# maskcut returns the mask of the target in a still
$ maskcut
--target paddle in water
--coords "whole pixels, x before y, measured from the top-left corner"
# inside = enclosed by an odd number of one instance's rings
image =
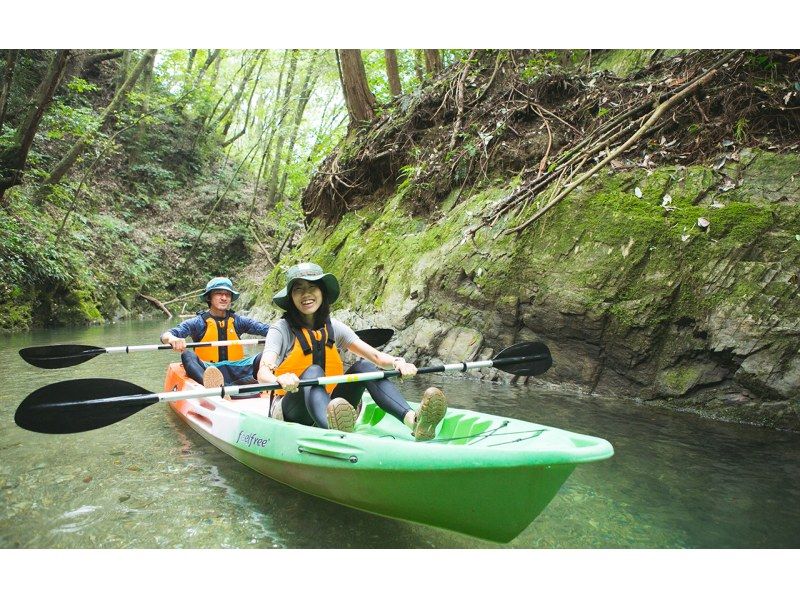
[[[83,363],[99,355],[173,349],[169,344],[109,347],[105,348],[78,344],[63,344],[59,345],[38,346],[24,348],[19,351],[20,356],[28,363],[37,367],[45,369],[56,369],[69,367]],[[392,337],[394,333],[393,329],[379,328],[356,331],[357,335],[365,342],[374,347],[380,347],[386,344]],[[264,345],[264,339],[243,339],[239,340],[187,343],[187,348],[198,347],[240,345]]]
[[[280,389],[280,384],[257,384],[206,389],[202,388],[182,391],[153,393],[134,384],[119,380],[95,378],[64,381],[45,386],[28,395],[16,410],[15,421],[20,427],[37,432],[56,434],[81,432],[100,428],[122,420],[152,404],[193,398],[216,397]],[[489,360],[457,363],[419,368],[416,375],[452,371],[464,371],[485,367],[493,367],[516,376],[537,376],[548,370],[553,362],[548,346],[540,342],[525,342],[508,347]],[[400,376],[396,369],[358,374],[347,374],[300,381],[300,387],[308,386],[352,383]]]

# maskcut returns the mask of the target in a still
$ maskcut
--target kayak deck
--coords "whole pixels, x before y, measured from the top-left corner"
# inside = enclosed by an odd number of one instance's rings
[[[612,457],[614,448],[605,440],[532,423],[451,407],[437,429],[437,438],[426,442],[415,442],[408,427],[382,410],[366,394],[353,434],[280,421],[267,417],[268,399],[191,399],[169,403],[176,413],[203,437],[244,464],[277,481],[313,495],[376,514],[431,525],[498,542],[508,542],[522,532],[547,505],[577,465]],[[186,378],[180,363],[169,366],[165,390],[186,390],[201,386]]]

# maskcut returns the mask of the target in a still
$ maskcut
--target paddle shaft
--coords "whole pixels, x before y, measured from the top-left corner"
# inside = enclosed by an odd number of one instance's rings
[[[157,350],[169,350],[173,347],[169,344],[158,344],[133,346],[97,347],[87,345],[71,344],[22,348],[19,352],[20,357],[31,365],[46,369],[56,369],[74,366],[83,363],[103,354],[112,354],[142,352]],[[355,331],[359,338],[373,347],[378,347],[388,343],[395,332],[390,329],[376,328]],[[207,347],[222,347],[234,345],[265,345],[265,339],[237,339],[213,341],[203,341],[186,343],[186,348]]]
[[[119,421],[152,404],[187,399],[245,394],[282,388],[278,383],[229,386],[156,393],[125,381],[99,378],[58,382],[41,388],[28,395],[15,411],[15,422],[21,427],[35,432],[52,433],[73,433],[96,429]],[[543,374],[552,364],[552,358],[546,345],[539,342],[524,342],[504,349],[491,360],[447,364],[418,368],[417,374],[467,370],[485,367],[494,367],[516,376],[529,376]],[[299,381],[299,387],[334,385],[361,382],[401,376],[399,370],[380,370],[356,374],[346,374]]]
[[[184,391],[175,391],[132,396],[131,400],[141,400],[151,402],[167,402],[195,398],[211,397],[267,391],[281,389],[280,383],[256,384]],[[543,354],[521,356],[472,362],[464,362],[425,367],[417,369],[417,375],[421,374],[438,373],[450,371],[465,371],[478,368],[502,366],[533,361],[544,358]],[[394,369],[354,374],[345,374],[300,381],[298,387],[321,386],[362,382],[397,377],[401,375],[399,371]]]
[[[168,344],[155,344],[153,345],[125,346],[109,347],[92,351],[86,351],[87,354],[94,353],[100,354],[105,353],[113,354],[157,350],[168,350],[173,348]],[[241,339],[237,340],[215,341],[186,343],[186,348],[203,347],[218,347],[236,345],[257,345],[264,344],[265,339]]]

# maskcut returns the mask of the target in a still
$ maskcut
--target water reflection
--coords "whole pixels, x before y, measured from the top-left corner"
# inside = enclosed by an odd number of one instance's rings
[[[0,345],[0,359],[6,366],[0,401],[0,547],[76,548],[173,547],[338,548],[501,547],[457,534],[359,512],[300,493],[257,474],[216,449],[182,424],[164,404],[150,407],[115,425],[82,434],[53,436],[30,433],[13,425],[13,412],[22,398],[40,386],[70,378],[104,377],[124,379],[154,391],[160,390],[166,366],[176,355],[164,351],[126,355],[102,355],[79,366],[60,370],[40,370],[23,362],[15,353],[24,346],[72,342],[104,346],[154,343],[166,324],[157,320],[86,329],[63,329],[6,336]],[[413,401],[432,382],[443,387],[453,405],[503,415],[604,437],[613,443],[617,453],[611,460],[578,468],[546,510],[508,548],[608,547],[666,548],[689,547],[798,547],[800,543],[800,446],[797,435],[700,419],[690,414],[672,413],[631,403],[532,388],[503,386],[441,376],[403,382],[403,389]]]

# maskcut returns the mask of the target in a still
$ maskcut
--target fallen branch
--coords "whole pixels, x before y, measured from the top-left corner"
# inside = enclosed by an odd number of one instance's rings
[[[179,295],[172,299],[163,302],[163,305],[166,305],[180,301],[183,301],[189,298],[198,296],[205,289],[202,288],[195,290]]]
[[[266,257],[272,268],[276,267],[275,263],[270,256],[269,252],[258,237],[256,227],[254,226],[255,222],[253,221],[251,224],[251,232],[253,236],[260,248],[265,257]]]
[[[464,108],[464,89],[466,76],[468,72],[471,61],[475,53],[473,49],[469,56],[465,62],[465,65],[459,78],[457,84],[456,96],[457,114],[454,124],[449,146],[450,152],[454,149],[457,140],[457,136],[461,128]]]
[[[534,109],[543,121],[546,127],[548,135],[548,144],[545,153],[540,162],[537,176],[541,176],[544,172],[549,158],[553,140],[553,135],[549,123],[537,106],[534,105]]]
[[[165,305],[157,299],[153,297],[140,293],[137,295],[151,303],[157,307],[163,312],[165,313],[168,318],[172,318],[173,315]]]
[[[698,87],[712,79],[718,72],[717,68],[710,70],[664,102],[657,106],[650,116],[638,130],[626,141],[611,152],[606,154],[605,158],[579,178],[571,183],[550,202],[539,210],[530,218],[520,225],[506,231],[505,234],[519,233],[551,209],[567,196],[574,189],[585,181],[611,161],[631,147],[656,123],[663,113]]]

